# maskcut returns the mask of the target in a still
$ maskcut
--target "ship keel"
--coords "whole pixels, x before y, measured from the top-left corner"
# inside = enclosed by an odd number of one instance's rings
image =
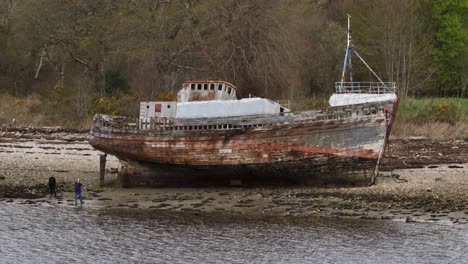
[[[265,164],[214,165],[209,166],[199,165],[178,165],[151,163],[135,161],[129,161],[122,168],[119,174],[119,180],[122,187],[136,187],[140,186],[155,187],[177,187],[184,186],[188,187],[211,186],[241,185],[246,186],[271,185],[306,185],[321,186],[326,185],[349,186],[366,186],[370,183],[377,160],[373,158],[354,157],[331,155],[318,155],[318,156],[302,160],[298,160]]]

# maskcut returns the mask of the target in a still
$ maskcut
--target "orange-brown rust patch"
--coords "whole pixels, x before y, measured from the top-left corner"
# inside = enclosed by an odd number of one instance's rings
[[[208,95],[204,95],[200,92],[196,91],[192,91],[192,92],[190,95],[189,101],[205,101],[214,100],[215,98],[215,93],[214,91],[210,91],[206,94]]]
[[[286,149],[290,151],[297,151],[311,153],[332,154],[336,155],[351,156],[365,158],[377,158],[379,153],[357,151],[342,149],[324,148],[320,147],[306,146],[297,146],[282,144],[261,144],[245,143],[239,142],[232,145],[236,146],[240,146],[253,148],[258,149],[266,149],[264,150],[273,149]]]

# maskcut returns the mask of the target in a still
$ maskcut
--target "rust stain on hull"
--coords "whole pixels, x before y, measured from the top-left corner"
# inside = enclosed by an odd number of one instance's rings
[[[252,148],[267,150],[275,149],[282,150],[280,149],[291,151],[297,151],[294,153],[298,153],[305,152],[319,154],[331,154],[343,156],[350,156],[366,158],[377,158],[379,153],[365,152],[355,151],[336,149],[331,148],[315,147],[293,146],[288,145],[274,144],[250,144],[236,143],[232,145],[237,147],[244,146],[248,146]],[[297,154],[295,155],[298,157],[301,155]]]
[[[275,177],[296,180],[302,182],[313,182],[313,178],[325,181],[369,181],[376,166],[379,155],[383,149],[388,133],[388,115],[382,110],[386,107],[391,110],[392,102],[388,102],[358,107],[354,109],[334,108],[318,112],[290,116],[266,117],[237,117],[218,119],[188,120],[177,120],[171,124],[149,130],[127,129],[119,120],[119,125],[105,125],[97,116],[88,140],[92,146],[104,152],[114,155],[136,167],[146,167],[146,180],[165,175],[169,178],[179,179],[195,177],[236,177],[240,178],[251,177],[258,177],[262,178]],[[136,173],[128,177],[135,180],[143,174]],[[360,112],[354,117],[352,111]]]

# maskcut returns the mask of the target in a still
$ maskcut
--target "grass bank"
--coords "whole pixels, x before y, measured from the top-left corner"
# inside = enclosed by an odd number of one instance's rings
[[[58,126],[66,128],[82,128],[91,126],[92,115],[78,111],[77,110],[73,102],[68,101],[59,102],[55,102],[46,97],[35,94],[24,97],[15,97],[5,93],[0,94],[0,124],[13,124],[17,126],[48,127],[53,127]]]
[[[419,99],[411,98],[407,98],[402,100],[398,110],[395,125],[392,134],[394,138],[406,138],[412,136],[421,136],[433,139],[468,139],[468,99],[458,98],[423,98]]]
[[[80,100],[76,98],[62,94],[60,90],[55,90],[47,95],[42,95],[34,94],[22,97],[17,97],[4,93],[0,93],[0,125],[4,124],[8,125],[13,123],[17,126],[48,127],[53,127],[58,126],[70,129],[87,129],[91,127],[93,117],[95,113],[105,113],[114,115],[137,116],[140,99],[138,95],[131,95],[127,94],[105,97],[101,97],[94,95],[90,96],[85,100]]]
[[[406,138],[416,136],[420,136],[436,140],[445,139],[468,139],[468,99],[458,98],[406,98],[401,101],[396,120],[392,133],[392,137],[397,138]],[[293,101],[292,108],[296,111],[300,111],[328,106],[328,100],[319,98],[307,98]]]

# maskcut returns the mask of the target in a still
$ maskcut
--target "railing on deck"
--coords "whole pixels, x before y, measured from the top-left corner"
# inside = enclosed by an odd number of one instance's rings
[[[94,126],[113,130],[120,131],[136,132],[140,130],[184,130],[179,126],[175,126],[174,118],[160,118],[156,117],[148,118],[133,118],[118,116],[114,116],[97,114],[94,118]]]
[[[335,82],[336,93],[356,93],[360,94],[364,93],[369,94],[380,94],[395,93],[396,89],[395,82]]]
[[[174,118],[157,117],[153,117],[151,118],[140,118],[139,121],[139,129],[144,130],[171,130],[174,124]]]
[[[207,123],[201,124],[197,121],[187,122],[176,124],[174,119],[166,118],[132,118],[117,116],[102,115],[98,114],[94,117],[94,126],[106,130],[114,132],[123,132],[138,133],[138,131],[181,131],[204,130],[229,130],[236,129],[253,128],[276,125],[293,124],[306,123],[324,120],[332,120],[354,118],[358,116],[370,116],[372,115],[385,116],[385,105],[381,103],[333,107],[306,112],[290,117],[281,116],[275,117],[265,117],[253,116],[247,121],[242,118],[225,120],[227,123]]]
[[[122,130],[138,130],[139,128],[139,120],[138,118],[134,118],[118,116],[113,116],[100,114],[96,114],[93,120],[94,125],[100,127],[104,127]]]

